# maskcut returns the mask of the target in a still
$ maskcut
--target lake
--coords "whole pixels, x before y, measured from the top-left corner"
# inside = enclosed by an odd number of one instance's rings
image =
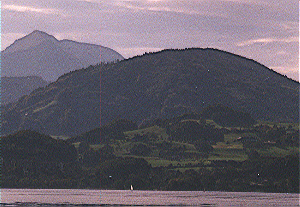
[[[221,206],[219,207],[228,206],[287,206],[291,207],[295,206],[299,206],[299,194],[275,193],[240,192],[217,192],[209,191],[205,192],[201,191],[164,191],[114,190],[95,190],[73,189],[1,189],[1,206],[23,206],[29,207],[34,206],[45,206],[49,207],[56,206]]]

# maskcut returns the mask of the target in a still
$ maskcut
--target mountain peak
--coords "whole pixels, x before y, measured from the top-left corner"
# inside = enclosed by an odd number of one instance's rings
[[[38,30],[34,30],[34,31],[27,35],[17,40],[11,45],[4,50],[4,53],[11,53],[19,51],[22,51],[38,45],[39,45],[44,42],[58,42],[58,41],[54,36],[50,35],[45,32]]]
[[[34,30],[34,31],[27,35],[27,37],[30,36],[34,35],[34,36],[38,37],[49,38],[47,37],[54,38],[52,35],[50,35],[43,31],[38,30]]]
[[[1,52],[2,58],[1,66],[2,66],[1,74],[8,77],[17,76],[24,76],[37,75],[48,81],[54,81],[60,76],[70,71],[98,64],[102,62],[110,62],[124,59],[119,53],[109,48],[98,45],[76,42],[71,40],[59,41],[53,36],[39,30],[34,30],[29,34],[17,40],[11,45]]]

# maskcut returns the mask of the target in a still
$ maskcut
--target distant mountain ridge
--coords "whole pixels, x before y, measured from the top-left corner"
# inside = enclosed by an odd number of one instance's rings
[[[58,40],[53,36],[41,31],[36,30],[28,35],[17,40],[11,45],[1,52],[2,58],[2,76],[6,76],[10,77],[15,76],[39,76],[48,81],[54,81],[60,76],[73,70],[84,68],[90,65],[95,65],[101,62],[111,62],[124,59],[122,55],[109,48],[98,45],[78,42],[70,40]]]
[[[62,76],[55,82],[43,88],[36,90],[8,107],[4,107],[2,115],[2,133],[8,133],[22,129],[30,129],[53,135],[74,135],[94,129],[115,119],[124,118],[140,123],[144,121],[159,118],[167,118],[190,112],[200,113],[205,107],[219,104],[240,111],[248,113],[255,119],[279,122],[299,122],[299,83],[273,71],[255,61],[227,52],[214,49],[193,48],[182,50],[166,50],[137,57],[110,64],[102,64],[71,72]]]

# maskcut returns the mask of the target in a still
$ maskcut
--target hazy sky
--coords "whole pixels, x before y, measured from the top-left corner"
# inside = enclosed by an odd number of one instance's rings
[[[211,47],[235,53],[255,60],[273,69],[294,79],[299,81],[298,69],[299,63],[298,59],[299,55],[299,2],[295,0],[5,0],[1,0],[2,10],[2,50],[11,44],[17,39],[37,29],[53,35],[58,39],[68,39],[102,45],[116,50],[126,58],[152,51],[170,48]]]

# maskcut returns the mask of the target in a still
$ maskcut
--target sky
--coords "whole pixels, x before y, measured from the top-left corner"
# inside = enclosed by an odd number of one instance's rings
[[[237,54],[255,60],[268,67],[295,80],[299,80],[299,3],[295,0],[1,0],[1,51],[11,44],[16,40],[36,30],[40,30],[52,35],[60,40],[65,39],[101,45],[114,49],[126,58],[150,52],[158,51],[163,49],[199,47],[204,48],[215,48]]]

